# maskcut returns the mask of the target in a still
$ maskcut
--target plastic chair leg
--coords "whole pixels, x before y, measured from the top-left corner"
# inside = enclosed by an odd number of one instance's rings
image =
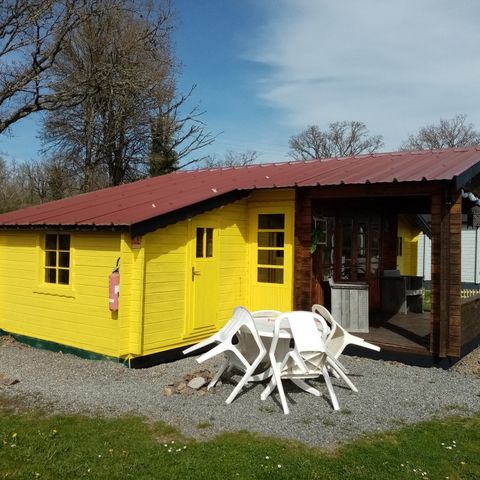
[[[183,355],[187,355],[195,351],[205,347],[216,342],[218,340],[215,338],[210,337],[182,351]]]
[[[230,404],[238,394],[243,387],[250,379],[256,369],[264,357],[264,355],[262,354],[257,357],[257,358],[252,364],[251,366],[247,368],[244,375],[227,399],[225,403]]]
[[[330,366],[333,371],[337,373],[338,377],[336,378],[341,378],[353,392],[358,392],[358,390],[351,380],[348,377],[336,364],[337,362],[332,361],[330,358],[327,358],[327,362]]]
[[[250,367],[245,373],[244,375],[227,398],[225,402],[226,404],[230,404],[235,398],[238,394],[242,388],[247,382],[253,372],[254,372],[255,368]]]
[[[325,365],[322,369],[323,376],[331,399],[334,410],[338,410],[340,409],[338,401],[334,391],[333,388],[326,366]]]
[[[271,380],[268,385],[262,393],[261,396],[261,400],[265,400],[275,389],[277,387],[280,397],[283,410],[285,414],[289,414],[289,410],[286,399],[280,374],[280,364],[274,363],[276,364],[272,364],[272,368],[273,374]]]
[[[263,372],[258,374],[252,375],[248,381],[251,382],[260,382],[265,380],[271,377],[273,372],[271,368],[269,368]]]
[[[226,360],[220,367],[210,382],[207,387],[207,390],[209,390],[216,385],[221,376],[228,367],[229,365],[229,361],[227,358]]]
[[[284,391],[283,385],[281,379],[279,379],[279,381],[277,385],[277,389],[278,389],[284,414],[289,414],[289,410],[286,398]]]
[[[307,392],[313,395],[318,397],[322,396],[321,392],[305,382],[306,381],[300,380],[302,379],[291,378],[292,382],[298,386],[298,387]]]
[[[380,351],[380,347],[365,341],[365,340],[359,337],[353,336],[355,335],[350,335],[348,338],[348,343],[353,344],[358,346],[376,351]]]
[[[213,348],[196,359],[198,363],[202,363],[207,360],[208,360],[213,357],[230,349],[228,345],[227,346],[223,343],[217,345]]]
[[[347,368],[337,359],[339,358],[335,358],[335,362],[338,367],[344,372],[342,373],[348,374],[349,372]]]
[[[269,383],[262,393],[260,397],[262,401],[265,401],[268,396],[272,393],[276,386],[276,382],[275,377],[273,374],[272,377]]]

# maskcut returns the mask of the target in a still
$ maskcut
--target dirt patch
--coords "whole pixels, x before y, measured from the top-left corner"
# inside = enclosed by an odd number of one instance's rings
[[[0,346],[7,345],[13,345],[18,343],[16,341],[12,336],[8,335],[0,335]]]
[[[27,399],[18,397],[12,397],[4,395],[0,391],[0,414],[26,413],[32,411],[32,404]]]
[[[452,367],[452,370],[463,374],[470,375],[474,375],[480,377],[480,347],[479,347],[463,358]]]

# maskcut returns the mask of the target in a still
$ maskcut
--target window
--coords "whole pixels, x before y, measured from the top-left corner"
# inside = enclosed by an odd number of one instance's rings
[[[213,257],[213,228],[209,228],[198,227],[196,230],[196,258],[208,258]]]
[[[45,234],[45,282],[48,283],[68,285],[70,277],[70,235],[66,234]]]
[[[284,280],[285,227],[285,214],[258,214],[257,237],[257,282],[283,284]]]

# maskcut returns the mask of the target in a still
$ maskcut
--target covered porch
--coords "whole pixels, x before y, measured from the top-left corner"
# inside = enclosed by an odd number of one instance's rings
[[[357,333],[364,339],[381,347],[382,351],[396,352],[430,356],[430,312],[416,313],[408,312],[407,314],[399,313],[393,315],[382,312],[371,313],[369,320],[369,329],[368,333]]]
[[[460,265],[462,210],[465,214],[471,205],[462,197],[458,179],[449,181],[429,181],[381,184],[364,184],[309,187],[297,190],[295,262],[295,309],[308,309],[316,302],[332,308],[332,280],[337,284],[347,283],[365,285],[368,290],[368,311],[364,328],[357,329],[357,334],[381,347],[382,351],[424,356],[434,360],[449,357],[453,360],[462,356],[471,342],[480,335],[480,322],[462,316]],[[383,279],[391,272],[399,269],[397,256],[399,252],[398,217],[404,215],[414,218],[421,214],[429,215],[432,243],[431,270],[431,311],[413,310],[396,311],[385,304],[384,285]],[[312,240],[317,243],[319,235],[315,230],[317,218],[321,218],[327,232],[318,245],[312,246]],[[471,177],[461,185],[473,188]]]

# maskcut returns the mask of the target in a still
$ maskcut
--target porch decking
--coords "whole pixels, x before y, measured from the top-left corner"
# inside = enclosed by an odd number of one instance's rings
[[[402,314],[404,313],[391,314],[381,312],[370,315],[370,324],[369,333],[357,334],[366,340],[381,347],[382,351],[391,352],[399,352],[430,356],[429,346],[430,342],[430,312]]]

